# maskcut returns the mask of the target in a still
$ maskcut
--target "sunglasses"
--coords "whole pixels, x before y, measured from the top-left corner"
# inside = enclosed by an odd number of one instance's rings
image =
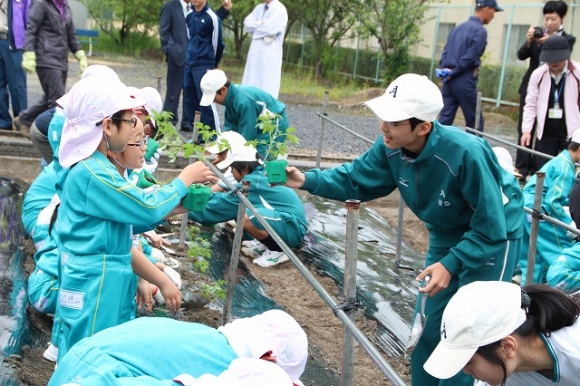
[[[145,148],[148,142],[149,136],[147,135],[145,135],[139,142],[135,143],[128,143],[127,146],[138,147],[142,150]]]

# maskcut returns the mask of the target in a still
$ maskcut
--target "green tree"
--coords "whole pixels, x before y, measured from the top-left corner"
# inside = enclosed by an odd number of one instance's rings
[[[244,41],[248,36],[244,29],[243,22],[246,16],[250,14],[253,9],[261,1],[253,0],[232,0],[232,7],[230,10],[230,15],[223,22],[224,33],[226,29],[232,31],[235,56],[236,59],[242,59],[243,57],[242,46]],[[221,6],[222,2],[221,0],[213,0],[209,2],[213,10],[217,10]]]
[[[408,72],[409,64],[409,48],[415,44],[421,41],[419,28],[425,17],[428,5],[441,0],[380,0],[363,2],[366,9],[366,17],[360,17],[363,33],[367,33],[378,39],[385,63],[384,76],[387,83],[394,79],[401,74]]]
[[[365,2],[364,0],[298,0],[284,3],[288,11],[289,17],[289,26],[296,21],[302,22],[309,30],[312,35],[316,58],[315,71],[316,80],[320,81],[323,77],[325,68],[330,67],[337,59],[332,51],[340,39],[345,37],[348,33],[354,34],[353,26],[361,17],[362,7]]]
[[[158,27],[161,7],[164,0],[89,0],[79,0],[86,6],[88,11],[91,15],[102,32],[112,37],[117,44],[124,45],[127,38],[131,32],[137,32],[151,34],[158,31]]]

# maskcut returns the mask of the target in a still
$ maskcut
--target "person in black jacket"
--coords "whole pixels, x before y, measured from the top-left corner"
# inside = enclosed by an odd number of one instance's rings
[[[518,125],[518,145],[522,134],[522,125],[523,113],[529,80],[533,71],[539,67],[540,61],[540,54],[544,43],[547,38],[553,35],[560,35],[566,37],[571,51],[577,38],[563,31],[563,21],[567,11],[567,4],[563,1],[551,1],[547,1],[543,9],[544,18],[543,27],[537,27],[531,26],[528,30],[526,36],[526,40],[519,49],[517,54],[519,60],[523,60],[530,59],[529,67],[524,76],[518,91],[520,95],[520,101]],[[530,153],[521,150],[517,150],[515,165],[521,175],[520,179],[525,180],[526,176],[535,174],[536,170],[535,162],[532,162],[532,157]],[[534,135],[535,127],[532,131],[532,138]]]
[[[188,32],[185,20],[186,15],[193,9],[189,0],[172,0],[163,4],[161,11],[159,30],[162,51],[166,55],[167,69],[167,76],[166,80],[167,84],[163,110],[171,112],[173,115],[172,124],[177,127],[178,119],[178,106],[184,83],[184,77],[185,61],[188,43]],[[223,20],[229,15],[229,10],[233,4],[228,0],[224,0],[222,6],[216,11],[216,15]],[[181,130],[191,132],[192,128],[188,121],[187,115],[185,111],[185,105],[183,105],[181,120]]]

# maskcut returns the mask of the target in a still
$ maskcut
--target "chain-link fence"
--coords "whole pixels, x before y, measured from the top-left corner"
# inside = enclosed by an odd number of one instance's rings
[[[543,26],[542,4],[501,4],[505,11],[496,13],[494,18],[486,28],[488,32],[488,43],[482,59],[482,66],[478,84],[483,93],[483,100],[497,104],[518,105],[519,99],[518,89],[522,78],[528,67],[528,61],[520,61],[517,57],[517,51],[524,41],[529,26]],[[473,6],[462,6],[442,5],[430,7],[421,26],[422,41],[411,49],[412,58],[409,71],[429,75],[432,80],[449,33],[457,25],[467,20],[474,10]],[[329,61],[326,70],[332,73],[375,84],[383,84],[384,69],[383,56],[376,38],[365,38],[353,32],[350,36],[345,36],[339,40],[333,51],[333,60]],[[295,23],[286,36],[284,51],[284,61],[286,65],[292,65],[301,68],[314,68],[317,59],[313,39],[308,29],[299,23]],[[580,38],[580,5],[569,4],[568,13],[564,20],[564,30]],[[580,62],[580,47],[572,52],[572,59]],[[243,51],[246,54],[249,47],[250,39],[245,39]]]

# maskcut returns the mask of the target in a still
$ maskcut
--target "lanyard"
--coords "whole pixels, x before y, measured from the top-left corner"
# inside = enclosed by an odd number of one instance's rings
[[[554,103],[559,106],[559,98],[561,95],[564,84],[566,79],[565,75],[565,73],[560,82],[559,89],[558,88],[555,83],[555,79],[554,82]]]

